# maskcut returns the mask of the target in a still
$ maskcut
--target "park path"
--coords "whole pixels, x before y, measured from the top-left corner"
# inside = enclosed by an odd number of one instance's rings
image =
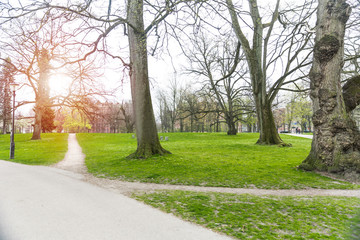
[[[71,171],[76,173],[80,173],[82,180],[109,190],[126,195],[130,195],[134,192],[140,191],[143,192],[150,192],[158,190],[182,190],[186,191],[209,192],[231,193],[238,194],[268,195],[285,196],[333,196],[360,197],[360,190],[349,190],[327,189],[313,189],[295,190],[291,189],[287,190],[252,189],[238,188],[210,187],[192,186],[161,184],[133,182],[127,182],[114,179],[97,178],[87,172],[84,163],[85,155],[81,152],[81,148],[78,143],[75,135],[69,134],[68,153],[64,159],[64,160],[53,166]],[[303,137],[308,135],[299,135]]]
[[[289,134],[285,134],[287,135],[299,137],[311,139],[313,139],[313,135],[298,134],[294,134],[290,133]]]
[[[68,137],[68,150],[63,160],[54,165],[53,166],[61,169],[82,174],[86,174],[87,172],[87,168],[85,165],[85,156],[82,152],[82,150],[80,146],[77,141],[76,136],[75,134],[70,133]]]
[[[69,134],[69,148],[64,160],[52,167],[24,165],[6,161],[0,160],[0,240],[103,240],[187,240],[228,240],[232,238],[180,219],[171,214],[168,214],[128,197],[91,184],[85,181],[89,175],[84,172],[84,156],[74,134]]]

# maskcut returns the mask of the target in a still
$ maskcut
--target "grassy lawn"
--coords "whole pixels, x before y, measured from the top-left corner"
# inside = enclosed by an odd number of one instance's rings
[[[299,171],[296,167],[303,161],[310,151],[311,140],[303,138],[284,135],[281,136],[285,142],[292,143],[293,147],[289,148],[283,148],[276,146],[260,146],[254,144],[258,138],[258,134],[245,133],[234,136],[228,136],[223,133],[169,133],[160,135],[169,137],[169,141],[162,141],[162,146],[174,154],[163,156],[156,156],[146,160],[129,160],[125,158],[136,149],[136,139],[132,139],[130,134],[77,134],[77,138],[86,156],[86,164],[90,172],[94,175],[133,181],[190,185],[234,187],[276,189],[280,189],[331,188],[345,189],[359,188],[359,186],[326,178],[314,173]]]
[[[149,194],[138,194],[132,196],[135,198],[162,210],[219,232],[241,239],[329,239],[344,239],[349,233],[350,225],[350,220],[355,214],[360,203],[358,198],[334,197],[287,197],[240,195],[217,193],[201,193],[178,191],[163,191]]]
[[[14,162],[32,165],[50,165],[58,162],[63,159],[67,150],[67,142],[68,134],[52,133],[42,133],[42,140],[31,140],[32,134],[15,134],[15,159],[9,160],[10,135],[0,135],[0,159],[5,160],[13,161]]]

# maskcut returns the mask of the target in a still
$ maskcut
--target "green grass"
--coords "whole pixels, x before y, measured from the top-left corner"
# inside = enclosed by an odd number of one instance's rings
[[[241,195],[217,193],[202,193],[178,191],[163,191],[149,194],[134,194],[133,197],[146,203],[162,210],[219,232],[241,239],[317,239],[321,240],[326,239],[345,239],[349,232],[350,228],[350,220],[355,214],[360,203],[358,198],[335,197],[286,197]]]
[[[64,158],[67,148],[68,143],[67,142],[68,134],[50,133],[41,134],[42,140],[31,140],[32,134],[15,134],[14,138],[15,140],[15,159],[9,160],[10,135],[0,135],[0,159],[5,160],[13,161],[14,162],[31,165],[50,165],[60,161]]]
[[[359,240],[360,238],[360,208],[356,216],[352,219],[351,224],[351,229],[348,235],[348,239],[351,240]]]
[[[276,146],[262,146],[254,144],[258,138],[258,134],[240,134],[236,136],[228,136],[223,133],[171,133],[159,135],[169,136],[169,141],[162,141],[162,146],[174,154],[163,156],[157,156],[144,160],[125,159],[128,155],[136,150],[136,139],[132,139],[130,134],[77,134],[77,138],[86,156],[86,164],[90,172],[97,176],[102,176],[112,178],[117,178],[128,181],[134,181],[188,185],[234,187],[274,189],[281,189],[330,188],[344,189],[359,188],[359,186],[327,178],[314,173],[301,171],[296,168],[306,157],[310,150],[311,140],[303,138],[281,135],[284,141],[293,144],[292,148],[283,148]]]

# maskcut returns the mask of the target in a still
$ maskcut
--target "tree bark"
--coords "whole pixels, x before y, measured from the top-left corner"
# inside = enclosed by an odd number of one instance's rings
[[[226,115],[226,122],[228,126],[227,136],[228,135],[236,135],[237,133],[237,129],[235,125],[234,117],[230,115],[230,112],[227,117]]]
[[[128,5],[128,20],[130,25],[128,34],[130,53],[130,62],[131,66],[130,75],[132,97],[134,109],[137,140],[137,150],[127,158],[147,158],[153,155],[158,154],[162,155],[170,152],[162,148],[158,137],[151,99],[148,72],[148,67],[146,35],[144,31],[143,10],[143,0],[129,0]]]
[[[49,85],[48,87],[49,71],[50,66],[49,64],[50,58],[47,50],[46,49],[42,49],[39,58],[39,75],[38,86],[36,94],[36,102],[34,110],[35,112],[35,118],[34,129],[33,134],[31,139],[33,140],[37,140],[41,139],[41,133],[42,129],[41,122],[45,107],[49,102]]]
[[[264,104],[256,98],[256,106],[259,123],[260,136],[257,142],[257,144],[268,144],[266,145],[276,144],[289,145],[284,143],[283,143],[277,131],[277,130],[270,103],[267,101],[263,101],[266,103]]]
[[[360,133],[346,111],[340,81],[340,75],[343,64],[344,46],[344,39],[345,25],[350,15],[351,9],[345,0],[320,0],[318,7],[318,22],[314,50],[314,59],[312,68],[310,72],[311,86],[311,96],[313,103],[313,113],[314,135],[310,154],[299,167],[305,170],[315,170],[336,173],[349,180],[360,180]]]
[[[360,103],[360,75],[358,75],[347,80],[346,84],[343,86],[342,91],[343,89],[343,94],[346,110],[348,112],[350,112],[354,110]]]

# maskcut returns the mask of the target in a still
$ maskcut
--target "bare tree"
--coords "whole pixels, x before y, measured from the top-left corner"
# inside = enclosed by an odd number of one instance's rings
[[[240,43],[234,44],[230,41],[226,41],[223,39],[211,39],[212,44],[204,35],[200,34],[200,36],[191,39],[192,47],[186,55],[189,61],[190,65],[187,71],[194,75],[203,81],[203,88],[208,89],[210,93],[217,101],[219,105],[219,109],[223,116],[228,127],[227,135],[236,135],[237,132],[236,123],[241,120],[239,116],[244,109],[245,108],[241,100],[241,96],[246,89],[248,89],[244,80],[247,72],[243,64],[239,64],[239,62],[243,61],[240,51]],[[229,39],[229,36],[224,37]]]
[[[66,55],[70,58],[70,49],[79,51],[82,49],[74,49],[71,43],[66,43],[72,35],[62,32],[64,19],[58,18],[48,13],[40,20],[36,15],[30,20],[26,20],[15,18],[11,24],[11,31],[3,26],[3,33],[4,37],[0,43],[3,51],[17,61],[7,62],[21,75],[25,78],[21,86],[31,88],[35,96],[35,100],[26,100],[18,105],[34,103],[35,118],[34,131],[32,137],[33,140],[40,139],[42,130],[41,123],[42,116],[46,108],[56,106],[65,105],[73,107],[79,106],[79,99],[83,100],[85,95],[88,96],[95,93],[86,88],[84,88],[83,79],[88,80],[96,76],[92,68],[86,63],[75,62],[71,67]],[[72,82],[69,87],[68,94],[50,97],[49,79],[52,73],[61,70],[67,72],[72,76]],[[90,78],[90,70],[92,74]],[[69,71],[70,67],[73,70]],[[87,81],[88,86],[90,81]],[[7,60],[0,57],[5,61]]]
[[[120,105],[120,109],[122,114],[122,118],[119,119],[122,120],[125,122],[126,131],[127,133],[131,133],[134,132],[135,120],[134,116],[133,109],[131,102],[124,102]]]
[[[166,88],[159,90],[158,94],[158,98],[160,110],[160,116],[162,131],[168,131],[175,132],[175,127],[176,121],[178,121],[180,116],[180,110],[179,106],[183,100],[184,89],[180,85],[175,76],[169,81],[170,85]]]
[[[315,131],[310,154],[299,167],[306,170],[315,170],[336,173],[343,176],[348,179],[356,180],[360,180],[360,133],[346,111],[344,100],[340,83],[340,75],[343,64],[344,52],[344,43],[345,25],[349,17],[352,8],[347,4],[345,0],[320,0],[318,8],[316,36],[314,50],[314,59],[310,74],[311,84],[311,98],[313,102],[313,120]]]
[[[312,52],[304,52],[308,47],[311,36],[311,32],[306,30],[307,23],[312,13],[311,4],[308,8],[307,3],[297,8],[293,8],[288,12],[282,12],[279,10],[280,0],[277,1],[268,23],[264,23],[258,7],[257,0],[248,0],[250,22],[245,22],[241,17],[243,12],[239,13],[232,0],[226,0],[226,6],[230,15],[232,27],[245,53],[249,69],[253,94],[256,105],[256,109],[260,133],[258,144],[284,144],[277,132],[272,111],[272,104],[278,93],[287,84],[294,83],[297,78],[285,81],[297,71],[310,64],[308,57]],[[280,73],[276,64],[279,60],[284,66],[280,75],[275,81],[269,81],[271,76],[270,72],[276,70]],[[244,32],[244,26],[251,25],[252,40]],[[288,13],[293,12],[299,11],[296,15],[296,21],[289,21],[290,18]],[[283,30],[279,29],[279,24],[283,26]],[[272,50],[270,44],[274,46]],[[280,31],[275,32],[275,29]]]

